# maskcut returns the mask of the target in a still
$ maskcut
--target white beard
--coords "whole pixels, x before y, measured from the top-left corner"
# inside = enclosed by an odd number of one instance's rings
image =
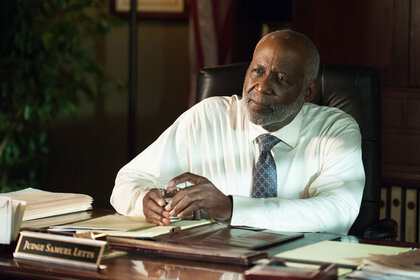
[[[304,95],[303,90],[294,102],[288,105],[280,104],[276,104],[271,106],[272,112],[268,113],[260,114],[252,112],[248,109],[247,105],[249,101],[249,94],[244,94],[241,102],[244,107],[246,114],[250,121],[257,125],[264,126],[271,125],[269,124],[284,122],[292,116],[297,114],[300,110],[305,101],[304,100]]]

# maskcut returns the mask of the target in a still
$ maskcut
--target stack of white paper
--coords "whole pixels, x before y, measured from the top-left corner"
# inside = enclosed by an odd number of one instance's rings
[[[17,239],[17,238],[22,220],[23,215],[25,208],[26,202],[17,200],[13,200],[12,198],[8,197],[0,196],[0,244],[9,244],[13,241]]]
[[[420,279],[420,250],[416,249],[390,256],[375,254],[370,255],[369,257],[363,260],[365,265],[362,270],[353,272],[350,276],[359,279],[398,279],[411,280]]]
[[[26,208],[23,217],[23,221],[25,221],[58,215],[81,211],[90,210],[93,199],[89,195],[72,193],[61,193],[51,192],[30,188],[22,190],[8,193],[1,193],[0,196],[12,198],[12,200],[26,201]]]

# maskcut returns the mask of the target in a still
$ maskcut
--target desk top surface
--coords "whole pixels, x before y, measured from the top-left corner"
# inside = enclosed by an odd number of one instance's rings
[[[135,252],[129,252],[125,255],[113,258],[106,259],[101,262],[106,268],[98,270],[93,270],[70,267],[48,263],[12,259],[15,244],[10,246],[2,246],[0,249],[0,280],[4,277],[8,279],[117,279],[216,279],[244,279],[243,272],[249,268],[244,266],[205,262],[207,260],[187,260],[171,258],[160,256],[153,256]],[[271,247],[265,250],[269,256],[274,256],[275,254],[321,241],[328,240],[335,240],[357,242],[356,238],[324,233],[305,233],[303,238],[291,241],[286,243]],[[412,246],[412,244],[405,244],[393,241],[376,241],[376,244],[407,246]]]

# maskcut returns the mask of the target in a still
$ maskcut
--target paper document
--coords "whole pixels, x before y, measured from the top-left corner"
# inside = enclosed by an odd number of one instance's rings
[[[392,255],[388,256],[382,255],[373,255],[363,260],[365,265],[362,270],[354,272],[349,276],[356,277],[359,279],[402,279],[406,280],[411,279],[420,279],[420,250],[410,250],[410,251],[401,253],[397,255]]]
[[[140,229],[131,231],[114,231],[106,233],[110,236],[121,237],[146,238],[156,237],[160,235],[166,234],[172,231],[182,230],[190,228],[204,225],[212,223],[212,220],[183,220],[171,223],[165,226],[156,226],[144,229]]]
[[[152,223],[148,223],[144,217],[139,217],[125,216],[117,214],[113,215],[108,215],[97,218],[87,220],[70,224],[58,226],[51,226],[50,229],[58,231],[74,231],[79,230],[112,231],[125,231],[138,229],[142,229],[152,227],[157,225]]]
[[[207,220],[183,220],[171,223],[165,226],[158,226],[152,223],[148,223],[144,217],[139,217],[125,216],[116,214],[114,215],[108,215],[101,217],[65,225],[49,227],[49,231],[73,231],[79,233],[89,231],[97,233],[106,233],[110,236],[129,237],[135,237],[142,238],[153,237],[164,234],[177,229],[181,229],[180,230],[207,224],[209,224],[213,221]]]
[[[6,193],[1,193],[0,196],[5,197],[9,197],[15,200],[26,201],[26,209],[23,217],[23,221],[47,217],[69,213],[88,210],[92,208],[91,206],[93,199],[89,195],[72,193],[61,193],[45,191],[31,188],[28,188],[18,191]]]
[[[344,265],[359,266],[363,265],[363,259],[375,254],[388,255],[394,255],[411,250],[410,248],[366,244],[332,241],[324,241],[277,254],[276,257],[283,258],[287,260],[298,260],[320,262],[330,262]]]
[[[65,214],[37,219],[35,219],[27,221],[23,221],[21,225],[21,228],[25,228],[40,229],[45,228],[50,226],[68,224],[90,219],[92,218],[92,213],[89,211],[81,211],[83,212],[78,212]]]
[[[14,200],[9,197],[0,196],[0,244],[9,244],[13,241],[17,239],[25,208],[25,202],[21,201]]]

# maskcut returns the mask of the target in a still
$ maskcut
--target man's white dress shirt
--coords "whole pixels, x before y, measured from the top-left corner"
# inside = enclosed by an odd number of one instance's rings
[[[333,232],[346,234],[357,216],[359,211],[365,179],[361,155],[361,137],[358,125],[353,118],[339,109],[326,107],[305,103],[302,109],[292,122],[278,131],[271,133],[281,140],[271,151],[276,163],[278,184],[277,188],[278,198],[257,199],[250,197],[252,185],[252,169],[259,152],[255,137],[268,132],[261,127],[250,122],[247,118],[240,98],[235,95],[231,97],[213,97],[205,99],[184,113],[151,145],[119,171],[111,197],[111,203],[118,212],[125,215],[144,216],[142,202],[143,198],[150,188],[165,187],[171,179],[185,172],[189,172],[206,177],[226,195],[232,195],[233,201],[232,225],[243,225],[283,231],[304,232]]]

